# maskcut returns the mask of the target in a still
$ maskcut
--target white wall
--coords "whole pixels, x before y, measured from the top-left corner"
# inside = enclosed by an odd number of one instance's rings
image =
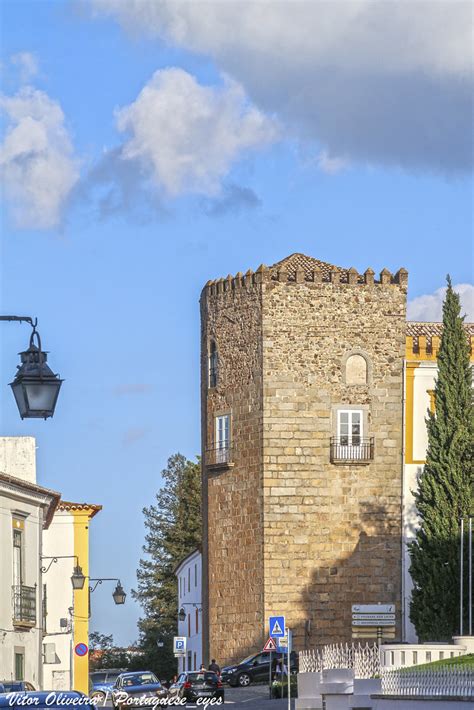
[[[47,599],[46,635],[44,639],[44,644],[54,644],[54,663],[45,662],[50,658],[45,658],[43,673],[44,678],[43,685],[45,689],[70,690],[72,686],[71,669],[73,634],[72,622],[69,608],[73,606],[73,591],[70,579],[75,563],[75,559],[58,559],[58,563],[53,563],[48,571],[43,577],[43,581],[46,585]],[[43,555],[48,556],[67,556],[74,555],[74,530],[73,526],[74,518],[69,511],[57,511],[49,528],[43,534]],[[68,625],[66,629],[61,627],[60,618],[67,619]],[[50,561],[44,560],[44,566],[48,565]]]
[[[31,483],[36,483],[36,441],[34,437],[0,437],[0,472],[25,480]]]
[[[1,568],[0,589],[0,679],[13,679],[15,671],[14,656],[16,650],[24,653],[24,678],[38,688],[41,683],[40,629],[41,613],[41,580],[39,558],[41,551],[43,514],[42,507],[45,503],[45,495],[22,489],[21,480],[14,484],[0,483],[0,564]],[[36,622],[34,627],[26,630],[13,627],[13,527],[12,522],[13,512],[24,520],[23,543],[23,584],[29,587],[36,587]],[[34,483],[36,478],[35,451],[35,439],[31,437],[0,437],[0,472]]]
[[[418,523],[418,519],[413,492],[418,486],[418,481],[423,469],[423,463],[409,463],[404,465],[403,496],[403,561],[402,559],[404,597],[402,601],[403,636],[403,640],[412,644],[417,642],[417,637],[415,629],[409,618],[409,608],[413,584],[409,573],[410,561],[408,545],[414,538]],[[437,362],[421,362],[419,367],[414,370],[413,435],[413,460],[418,461],[425,461],[427,442],[427,431],[425,421],[430,404],[430,397],[427,390],[434,390],[437,373]]]
[[[178,636],[187,636],[187,657],[179,659],[178,670],[198,670],[202,662],[202,560],[201,552],[196,551],[177,569],[176,574],[178,581],[178,609],[184,608],[187,616],[184,622],[178,621]],[[198,621],[198,630],[196,630],[196,617]],[[196,607],[191,605],[196,603]]]

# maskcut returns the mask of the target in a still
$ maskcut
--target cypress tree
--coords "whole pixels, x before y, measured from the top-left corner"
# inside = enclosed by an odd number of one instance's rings
[[[162,677],[169,679],[176,671],[176,664],[172,650],[172,638],[177,632],[177,580],[173,571],[181,560],[201,545],[202,536],[201,525],[201,467],[199,462],[193,462],[178,453],[168,458],[167,467],[161,472],[163,485],[156,495],[156,503],[143,509],[147,531],[143,548],[147,557],[140,560],[137,572],[138,586],[133,595],[140,603],[145,613],[138,623],[140,634],[140,646],[143,652],[141,663],[154,670]],[[159,639],[165,643],[163,648],[156,647]]]
[[[472,384],[472,372],[469,360],[469,347],[460,312],[460,298],[454,291],[448,275],[446,296],[443,306],[443,329],[438,356],[438,373],[435,388],[435,413],[428,412],[427,422],[428,442],[426,461],[415,496],[420,525],[415,539],[409,546],[411,561],[410,571],[414,585],[409,616],[421,641],[434,640],[448,640],[459,631],[459,603],[460,519],[473,514],[474,468],[473,464],[474,442],[474,430]],[[467,602],[463,608],[467,619]],[[467,564],[464,568],[467,576]]]

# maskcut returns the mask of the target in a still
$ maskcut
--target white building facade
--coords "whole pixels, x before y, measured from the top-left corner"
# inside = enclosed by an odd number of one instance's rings
[[[26,680],[38,689],[43,687],[43,638],[45,618],[43,576],[41,570],[43,551],[43,532],[49,527],[60,498],[60,493],[36,485],[36,443],[33,437],[0,437],[0,564],[1,568],[0,585],[0,680]]]
[[[202,556],[200,550],[196,549],[183,560],[175,570],[178,584],[178,611],[183,610],[186,616],[182,622],[178,617],[178,636],[186,637],[186,656],[178,658],[178,672],[199,670],[203,658],[202,653]]]
[[[22,680],[31,683],[35,689],[54,690],[78,690],[87,693],[89,688],[89,656],[75,654],[75,647],[79,644],[89,645],[89,536],[90,520],[102,509],[100,505],[62,501],[59,493],[38,485],[36,481],[36,440],[32,437],[0,437],[0,680]],[[71,577],[77,564],[85,577],[82,589],[73,590]]]

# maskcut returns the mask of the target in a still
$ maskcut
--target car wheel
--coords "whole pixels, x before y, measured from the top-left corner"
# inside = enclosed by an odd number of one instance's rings
[[[243,687],[247,687],[251,682],[251,679],[249,674],[245,673],[241,673],[238,678],[238,682],[239,686]]]
[[[91,698],[95,700],[100,703],[102,703],[105,701],[106,697],[105,693],[101,691],[96,691],[91,694]]]

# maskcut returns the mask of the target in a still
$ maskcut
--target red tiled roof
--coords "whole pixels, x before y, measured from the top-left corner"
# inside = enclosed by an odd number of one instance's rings
[[[102,505],[97,504],[83,503],[78,503],[61,500],[58,506],[58,510],[71,511],[76,511],[81,510],[88,511],[92,511],[90,518],[94,517],[102,509]]]
[[[312,275],[314,271],[319,269],[322,273],[324,278],[329,279],[331,271],[339,271],[343,276],[347,277],[348,270],[300,253],[294,253],[269,267],[273,277],[276,278],[279,270],[284,269],[288,272],[290,280],[292,281],[295,277],[297,267],[305,272],[305,276],[308,280],[312,280]]]
[[[443,330],[443,326],[442,322],[423,322],[407,321],[406,335],[417,338],[420,336],[424,336],[430,338],[433,336],[441,337]],[[474,323],[464,323],[464,327],[468,335],[474,336]]]

